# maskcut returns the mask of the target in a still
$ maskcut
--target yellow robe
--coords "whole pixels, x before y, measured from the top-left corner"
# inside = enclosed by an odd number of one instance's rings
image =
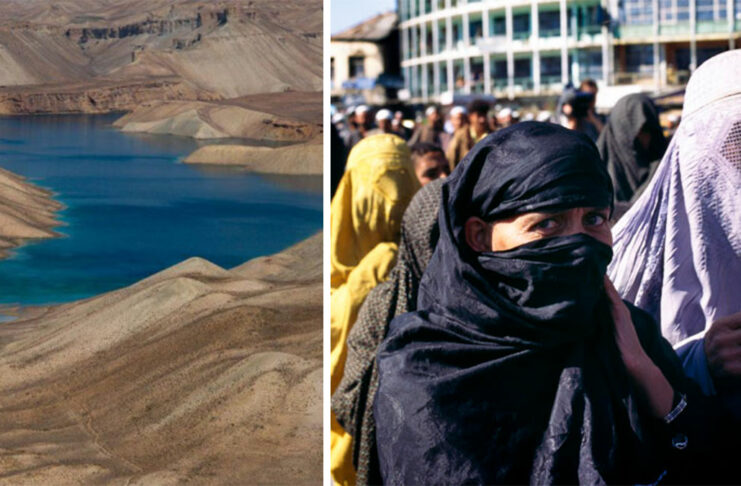
[[[413,195],[420,187],[414,172],[408,148],[403,140],[395,135],[382,134],[365,138],[352,149],[345,171],[331,204],[331,311],[331,392],[335,391],[342,377],[347,352],[346,339],[364,299],[372,288],[387,277],[395,262],[402,216]],[[332,413],[331,424],[331,473],[335,484],[347,485],[355,483],[355,473],[352,461],[352,438],[340,427]]]

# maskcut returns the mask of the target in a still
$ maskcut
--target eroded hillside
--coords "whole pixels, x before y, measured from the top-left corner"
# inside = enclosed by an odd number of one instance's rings
[[[206,100],[227,99],[258,93],[321,90],[322,4],[320,0],[297,1],[235,0],[214,2],[186,0],[166,1],[157,0],[120,2],[105,0],[48,2],[40,0],[13,0],[0,3],[0,73],[0,113],[97,112],[132,109],[145,100]]]
[[[129,287],[83,301],[48,308],[26,309],[18,320],[0,327],[0,484],[128,484],[319,484],[322,472],[322,321],[321,234],[279,254],[256,259],[229,271],[200,259],[191,259]]]

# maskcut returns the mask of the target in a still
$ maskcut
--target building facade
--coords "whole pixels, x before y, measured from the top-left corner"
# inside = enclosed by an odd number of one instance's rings
[[[652,89],[684,84],[693,70],[706,59],[724,50],[735,48],[741,31],[741,0],[399,0],[402,69],[405,85],[414,101],[440,100],[442,94],[492,94],[499,97],[538,96],[560,91],[567,82],[578,84],[583,78],[593,78],[603,85],[644,84]]]
[[[366,103],[383,104],[394,98],[398,89],[403,87],[400,69],[400,54],[398,24],[398,15],[393,11],[376,16],[331,37],[330,48],[330,66],[331,94],[333,98],[339,99],[349,95],[354,100],[348,104]]]

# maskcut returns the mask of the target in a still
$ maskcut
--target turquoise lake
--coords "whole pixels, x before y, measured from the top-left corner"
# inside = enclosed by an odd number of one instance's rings
[[[199,146],[194,140],[180,137],[126,134],[114,129],[111,124],[117,116],[84,116],[0,117],[0,167],[24,176],[31,182],[54,192],[54,198],[67,207],[58,214],[64,225],[55,229],[64,236],[31,243],[14,250],[10,257],[0,261],[0,304],[25,305],[61,303],[88,297],[126,286],[191,257],[201,257],[225,268],[237,266],[254,257],[275,253],[316,233],[322,226],[321,177],[258,176],[234,169],[211,169],[179,162]]]

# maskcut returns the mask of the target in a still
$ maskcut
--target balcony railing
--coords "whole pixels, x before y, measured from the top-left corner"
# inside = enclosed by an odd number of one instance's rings
[[[504,49],[507,43],[507,39],[505,35],[497,35],[487,38],[479,38],[476,43],[477,47],[490,47]]]
[[[630,84],[645,84],[653,81],[653,75],[648,73],[641,73],[615,72],[615,84],[619,85]]]
[[[492,87],[492,91],[497,92],[501,91],[505,91],[508,87],[508,82],[507,78],[492,78],[491,83]]]
[[[520,88],[523,90],[533,90],[533,82],[532,77],[517,77],[513,79],[515,88]]]
[[[690,30],[690,26],[689,22],[680,22],[672,24],[660,24],[659,31],[661,35],[683,35],[681,34],[689,35]],[[698,32],[699,30],[699,23],[698,25]]]
[[[483,80],[479,80],[481,81],[476,81],[472,82],[471,87],[471,93],[478,94],[484,93],[484,89],[485,85]]]
[[[725,20],[721,21],[701,21],[697,23],[697,34],[714,33],[721,33],[728,32],[728,22]]]
[[[602,26],[598,25],[590,25],[586,26],[583,26],[578,29],[579,36],[593,36],[601,34]]]
[[[563,77],[560,74],[556,75],[541,75],[541,85],[561,84],[562,78]]]
[[[528,91],[533,90],[534,85],[532,77],[517,77],[513,79],[513,86],[517,89],[524,91]],[[492,92],[500,92],[508,90],[508,80],[505,78],[497,78],[491,80]]]
[[[561,33],[560,27],[559,29],[548,29],[540,30],[539,33],[540,38],[555,37],[560,37]]]
[[[640,38],[644,39],[652,35],[653,35],[653,25],[649,24],[644,25],[622,25],[616,30],[615,35],[616,38]]]

